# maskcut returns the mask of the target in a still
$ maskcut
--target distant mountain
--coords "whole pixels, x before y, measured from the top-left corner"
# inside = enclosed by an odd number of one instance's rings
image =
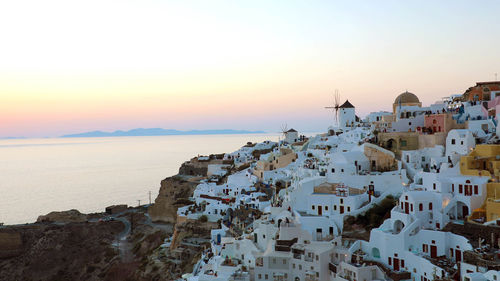
[[[8,139],[6,140],[13,139],[26,139],[26,137],[1,137],[0,139]]]
[[[212,130],[195,130],[183,131],[171,129],[153,128],[138,128],[127,131],[118,130],[113,132],[94,131],[75,134],[64,135],[60,137],[66,138],[83,137],[110,137],[133,136],[153,136],[176,135],[206,135],[229,134],[245,134],[262,133],[266,133],[263,131],[257,131],[235,130],[230,129]]]

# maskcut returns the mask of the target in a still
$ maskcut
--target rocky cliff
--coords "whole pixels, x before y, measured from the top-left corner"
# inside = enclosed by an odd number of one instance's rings
[[[148,211],[152,221],[170,223],[176,223],[177,208],[191,203],[187,199],[193,195],[193,192],[199,182],[200,178],[181,176],[174,176],[162,180],[159,192],[154,204],[150,207]]]

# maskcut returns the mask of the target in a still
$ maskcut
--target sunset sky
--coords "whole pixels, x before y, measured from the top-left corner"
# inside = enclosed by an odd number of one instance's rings
[[[405,90],[415,93],[425,105],[447,95],[462,93],[476,82],[494,80],[496,72],[500,74],[500,1],[242,1],[92,0],[78,1],[62,0],[0,1],[0,137],[16,136],[35,137],[51,136],[95,130],[113,131],[120,129],[159,127],[171,129],[241,129],[277,132],[283,122],[301,131],[324,131],[332,122],[332,113],[322,108],[331,104],[333,91],[339,88],[342,99],[349,99],[361,117],[372,111],[390,109],[395,97]]]

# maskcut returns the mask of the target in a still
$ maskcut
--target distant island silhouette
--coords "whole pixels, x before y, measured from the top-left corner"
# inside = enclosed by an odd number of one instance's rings
[[[111,137],[134,136],[154,136],[177,135],[206,135],[229,134],[243,134],[266,133],[263,131],[233,130],[231,129],[209,130],[194,130],[184,131],[172,129],[152,128],[137,128],[126,131],[119,130],[112,132],[95,131],[73,134],[69,134],[61,136],[63,138],[90,137]]]

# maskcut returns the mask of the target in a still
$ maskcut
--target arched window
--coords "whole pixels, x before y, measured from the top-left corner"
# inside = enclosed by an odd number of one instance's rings
[[[429,205],[429,210],[432,210],[432,202],[430,202]]]
[[[373,249],[372,247],[372,256],[375,258],[380,258],[380,252],[378,248],[374,247]]]

